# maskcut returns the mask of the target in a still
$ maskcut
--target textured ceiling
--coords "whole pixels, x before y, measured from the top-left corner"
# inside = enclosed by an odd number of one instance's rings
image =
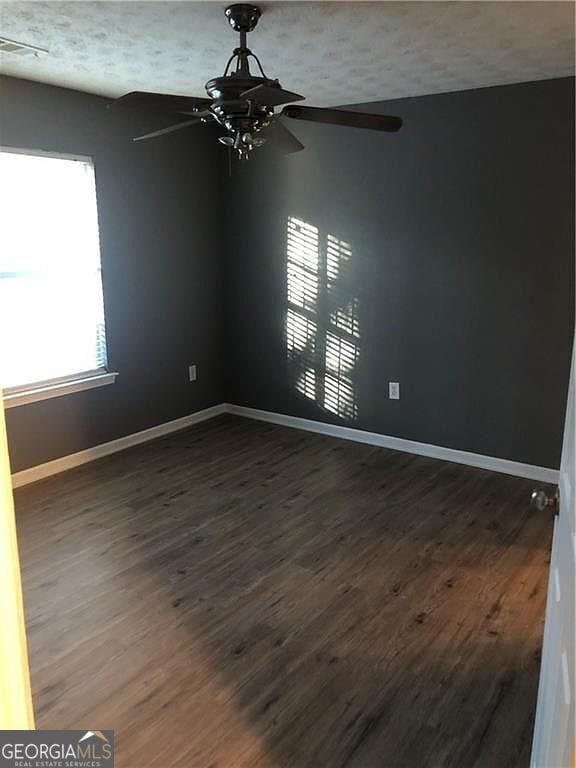
[[[279,78],[283,86],[306,95],[310,104],[332,105],[370,101],[574,75],[574,4],[570,2],[516,2],[262,2],[263,16],[248,43],[261,60],[268,75]],[[0,54],[0,71],[7,74],[114,97],[130,90],[146,90],[202,96],[204,82],[221,72],[238,39],[222,13],[227,3],[211,2],[0,2],[0,35],[49,49],[49,54],[38,58]]]

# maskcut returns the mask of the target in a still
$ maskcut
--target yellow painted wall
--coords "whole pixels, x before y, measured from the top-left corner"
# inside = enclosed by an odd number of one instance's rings
[[[31,695],[19,562],[15,524],[13,499],[4,412],[0,389],[0,730],[15,729],[34,729],[34,718]]]

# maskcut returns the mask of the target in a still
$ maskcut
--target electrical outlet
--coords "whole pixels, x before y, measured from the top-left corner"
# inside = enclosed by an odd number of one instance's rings
[[[197,366],[198,365],[194,364],[193,365],[189,365],[188,369],[189,381],[194,383],[197,379]]]
[[[399,382],[389,382],[389,399],[393,399],[400,400],[400,391]]]

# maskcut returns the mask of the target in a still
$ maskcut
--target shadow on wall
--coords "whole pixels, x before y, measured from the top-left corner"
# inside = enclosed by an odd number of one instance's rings
[[[316,227],[290,215],[287,222],[287,306],[285,327],[288,368],[290,386],[302,396],[313,401],[324,410],[348,422],[358,420],[358,405],[354,374],[359,358],[359,342],[358,299],[350,294],[348,275],[352,254],[351,245],[329,233],[323,233]]]

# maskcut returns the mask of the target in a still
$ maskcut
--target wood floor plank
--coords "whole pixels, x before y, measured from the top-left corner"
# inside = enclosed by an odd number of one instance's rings
[[[224,416],[16,491],[16,503],[34,699],[38,728],[115,728],[118,768],[145,766],[208,768],[521,768],[528,765],[539,669],[552,522],[550,516],[532,511],[528,504],[532,484],[526,480],[233,417]]]

